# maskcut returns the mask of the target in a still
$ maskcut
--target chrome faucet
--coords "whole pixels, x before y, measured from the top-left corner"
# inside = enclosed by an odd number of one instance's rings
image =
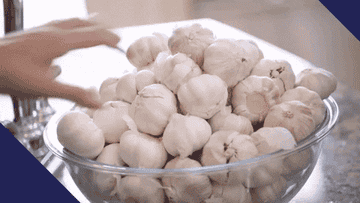
[[[43,130],[50,118],[56,111],[49,105],[47,98],[28,98],[25,96],[18,96],[10,95],[13,105],[14,117],[15,117],[13,121],[0,121],[28,151],[40,161],[45,156],[48,151],[43,141]],[[15,31],[24,30],[24,14],[23,0],[3,0],[4,10],[4,22],[5,34]],[[60,70],[56,70],[57,74],[53,78],[60,74]]]

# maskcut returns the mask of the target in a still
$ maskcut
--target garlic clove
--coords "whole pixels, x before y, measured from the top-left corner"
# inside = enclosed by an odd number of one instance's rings
[[[158,54],[161,52],[169,50],[167,44],[168,39],[167,36],[161,33],[154,33],[150,36],[145,36],[138,39],[131,44],[127,50],[126,55],[126,56],[131,64],[136,67],[138,71],[145,69],[154,62]]]
[[[167,152],[173,156],[177,156],[179,155],[181,159],[185,158],[191,155],[195,151],[200,150],[206,143],[210,139],[211,133],[211,128],[207,121],[201,118],[194,116],[187,115],[185,116],[177,113],[172,115],[168,124],[165,129],[163,134],[162,141]]]
[[[126,176],[120,180],[120,184],[121,183],[118,189],[117,193],[118,197],[121,202],[136,202],[157,203],[161,203],[165,202],[165,194],[160,181],[156,179],[151,177],[139,176]]]
[[[165,149],[163,144],[159,138],[156,138],[146,134],[130,130],[125,132],[121,135],[120,142],[120,155],[122,159],[125,163],[131,167],[138,168],[161,168],[165,165],[167,158],[167,153]]]
[[[309,69],[305,69],[299,73],[296,77],[295,87],[302,86],[306,87],[310,90],[317,92],[321,98],[321,99],[325,99],[336,90],[337,84],[337,80],[335,76],[330,72],[324,69],[320,68],[307,68]]]
[[[249,119],[253,125],[260,123],[264,120],[271,107],[279,103],[280,93],[278,88],[272,80],[268,77],[262,76],[251,75],[241,82],[235,86],[233,90],[232,97],[231,101],[233,109],[233,113],[243,116]]]
[[[198,174],[187,174],[189,175],[171,176],[166,176],[162,177],[162,182],[167,196],[171,202],[201,202],[210,197],[212,193],[212,185],[210,179],[206,175]],[[165,169],[177,169],[186,168],[201,167],[201,164],[198,162],[189,158],[180,159],[180,157],[176,157],[171,160],[165,165]]]
[[[280,102],[291,101],[295,100],[300,101],[306,105],[311,108],[311,110],[314,120],[316,126],[323,122],[324,119],[326,114],[326,107],[324,102],[318,94],[314,91],[310,90],[305,87],[301,86],[299,86],[295,88],[287,91],[281,96],[280,101]]]
[[[199,24],[195,23],[190,25],[179,27],[173,30],[173,32],[168,41],[168,45],[170,50],[171,50],[172,54],[183,53],[190,56],[190,58],[194,60],[201,68],[204,60],[204,51],[215,39],[213,32],[209,29],[203,27]]]
[[[136,84],[136,88],[137,92],[141,91],[144,87],[152,84],[156,84],[155,76],[153,72],[145,69],[145,70],[138,71],[136,74],[135,80]]]
[[[60,118],[57,127],[57,137],[59,141],[65,148],[74,153],[80,156],[91,159],[96,158],[100,154],[103,149],[105,145],[105,140],[104,135],[102,131],[93,121],[88,115],[82,112],[77,112],[69,112]]]
[[[274,202],[278,201],[281,197],[286,191],[287,187],[287,183],[285,179],[283,177],[279,176],[276,181],[275,180],[272,184],[251,189],[251,193],[252,201],[255,203],[270,202]]]
[[[301,102],[299,101],[288,101],[276,105],[271,108],[269,112],[264,121],[264,127],[283,127],[287,129],[291,132],[295,139],[297,143],[305,138],[311,134],[315,129],[315,123],[310,108]]]
[[[204,55],[204,62],[203,69],[206,74],[216,75],[226,82],[227,86],[231,88],[235,86],[239,82],[249,76],[252,68],[248,63],[245,58],[248,57],[248,53],[242,45],[234,39],[218,39],[213,43],[205,50]]]
[[[136,74],[134,73],[127,73],[120,77],[119,80],[116,86],[116,98],[119,100],[127,102],[131,104],[135,98],[137,94],[136,81]]]
[[[177,100],[175,96],[167,87],[162,84],[153,84],[143,88],[138,94],[130,106],[129,113],[130,117],[133,119],[137,126],[139,131],[155,136],[160,136],[164,132],[166,125],[167,125],[172,114],[177,113]]]
[[[206,119],[210,118],[223,108],[226,104],[228,97],[227,87],[224,81],[215,75],[203,74],[192,78],[187,82],[181,85],[179,89],[177,94],[180,105],[180,109],[182,110],[183,114],[188,114],[200,117]]]
[[[251,75],[263,76],[267,76],[275,81],[280,90],[281,95],[286,91],[291,89],[294,88],[296,78],[291,66],[290,63],[285,60],[262,59],[256,64],[251,73]]]
[[[130,129],[127,123],[122,116],[128,115],[130,105],[128,103],[121,101],[109,101],[104,103],[101,107],[95,111],[93,117],[93,121],[102,131],[105,138],[106,143],[115,143],[119,141],[121,134]]]

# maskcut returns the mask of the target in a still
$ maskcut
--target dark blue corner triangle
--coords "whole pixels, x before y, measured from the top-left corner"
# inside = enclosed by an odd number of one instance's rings
[[[4,126],[0,124],[0,130],[1,144],[0,151],[2,158],[0,169],[3,188],[1,189],[2,193],[3,202],[30,202],[45,203],[54,202],[79,203],[66,188],[20,143]]]
[[[359,11],[359,7],[360,3],[359,1],[349,0],[338,1],[332,0],[319,0],[343,25],[359,40],[360,38],[360,32],[358,24],[358,22],[360,18]]]

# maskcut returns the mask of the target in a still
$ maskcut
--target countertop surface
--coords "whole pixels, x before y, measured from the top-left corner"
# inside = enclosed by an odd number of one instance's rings
[[[360,92],[351,88],[339,81],[337,89],[332,95],[338,104],[340,109],[340,115],[338,123],[332,131],[323,141],[323,149],[317,164],[312,174],[307,182],[291,203],[310,203],[308,202],[325,203],[356,203],[360,202],[360,101]],[[92,86],[98,87],[107,75],[106,69],[112,70],[112,66],[117,66],[122,63],[123,69],[116,70],[116,74],[123,74],[125,69],[129,69],[129,64],[124,56],[118,57],[120,54],[113,50],[104,49],[102,46],[97,48],[71,53],[58,61],[62,65],[63,71],[59,81],[65,80],[69,83],[78,84],[85,87]],[[125,39],[120,46],[126,49],[135,38],[150,32],[154,29],[167,27],[166,32],[171,31],[173,24],[165,24],[167,25],[144,26],[148,31],[143,33],[140,27],[138,33],[131,36],[131,28],[119,31],[115,30],[118,33]],[[102,75],[98,75],[98,78],[83,82],[79,84],[79,75],[75,76],[76,71],[83,71],[82,78],[88,77],[92,74],[94,74],[93,70],[86,69],[89,65],[106,67]],[[222,27],[224,36],[230,33],[230,37],[241,33],[241,37],[252,37],[234,28],[208,19],[202,20],[206,25],[211,24]],[[73,104],[70,102],[64,102],[54,99],[49,102],[59,113],[70,109]],[[89,54],[99,53],[99,49],[104,52],[101,53],[102,60],[98,60],[98,65],[96,60],[91,62],[81,59]],[[9,98],[4,95],[0,95],[0,106],[9,108],[10,112],[12,106]],[[267,49],[274,46],[258,39],[253,38],[259,42],[260,48]],[[298,60],[298,58],[290,53],[287,53],[283,56],[289,56],[294,63],[304,63],[304,60]],[[275,52],[269,53],[268,58],[272,58],[276,57],[278,53],[283,53],[282,49],[276,49]],[[0,120],[11,118],[11,113],[1,112]],[[63,167],[60,169],[56,168],[50,170],[67,170]],[[71,66],[77,66],[78,70],[74,70]],[[312,64],[304,64],[307,66]],[[116,63],[115,65],[110,63]],[[76,193],[74,191],[69,192]]]

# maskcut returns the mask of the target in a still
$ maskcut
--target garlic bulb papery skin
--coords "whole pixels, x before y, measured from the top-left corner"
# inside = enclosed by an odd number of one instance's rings
[[[168,45],[167,47],[168,38],[167,36],[161,33],[154,33],[150,36],[145,36],[138,39],[130,45],[128,49],[127,48],[126,56],[131,64],[137,68],[137,71],[144,70],[142,69],[147,69],[155,60],[157,56],[160,52],[167,51],[169,50]]]
[[[180,160],[193,154],[193,152],[201,149],[208,141],[212,133],[211,128],[208,122],[204,119],[199,117],[188,115],[183,115],[176,113],[171,116],[171,117],[169,122],[165,129],[162,137],[162,141],[166,150],[170,155],[175,156],[180,156]]]
[[[248,55],[246,51],[242,45],[238,41],[234,39],[218,39],[205,50],[204,55],[204,62],[203,69],[205,73],[218,76],[226,82],[227,86],[231,88],[244,79],[250,75],[252,67],[248,64],[246,58]]]
[[[297,144],[291,132],[287,129],[283,127],[262,127],[255,132],[251,134],[251,135],[260,154],[264,154],[263,155],[275,152],[282,149],[286,150],[290,150],[295,148]]]
[[[217,113],[211,118],[208,121],[212,129],[213,133],[220,130],[234,130],[240,133],[241,134],[246,134],[250,135],[254,130],[250,120],[247,118],[243,116],[237,115],[232,113],[231,114],[232,110],[231,106],[226,106],[225,108]]]
[[[121,202],[132,202],[161,203],[165,203],[165,193],[159,180],[151,177],[143,176],[126,176],[121,179],[119,187],[117,189],[117,196]]]
[[[119,80],[116,86],[116,96],[117,100],[119,100],[127,102],[131,104],[135,98],[138,92],[137,93],[136,80],[136,73],[127,73],[120,77]]]
[[[208,46],[214,42],[215,38],[213,32],[209,29],[202,27],[200,24],[196,23],[195,24],[179,27],[173,30],[173,32],[168,41],[168,45],[171,52],[174,55],[178,53],[183,53],[187,55],[197,63],[201,68],[204,61],[204,51]]]
[[[288,102],[283,102],[272,107],[269,112],[264,121],[264,127],[283,127],[287,129],[291,132],[295,139],[297,143],[305,138],[311,134],[315,129],[315,124],[311,110],[308,106],[299,101],[286,101]]]
[[[337,78],[330,72],[324,69],[320,68],[307,68],[309,69],[305,69],[298,74],[297,73],[296,78],[295,87],[299,86],[303,86],[309,89],[310,90],[317,92],[321,98],[321,99],[325,99],[328,97],[336,90],[337,86]]]
[[[137,126],[139,131],[155,136],[160,136],[164,132],[166,125],[167,125],[172,114],[177,113],[177,100],[175,96],[167,87],[162,84],[153,84],[143,88],[138,94],[133,102],[130,107],[129,112],[130,117],[134,120]]]
[[[104,103],[108,101],[115,101],[117,100],[116,95],[116,89],[117,83],[119,80],[119,78],[111,77],[103,81],[99,89],[99,91],[101,103]]]
[[[316,126],[323,122],[324,119],[326,114],[326,107],[324,102],[318,94],[314,91],[310,90],[305,87],[301,86],[299,86],[295,88],[287,91],[281,96],[280,101],[280,102],[291,101],[295,100],[300,101],[311,108],[311,110],[314,120]]]
[[[254,203],[261,203],[265,202],[270,203],[277,202],[282,196],[286,191],[287,187],[287,183],[285,179],[281,176],[279,176],[276,181],[275,180],[272,184],[255,188],[250,189],[251,193],[252,201]]]
[[[156,84],[157,83],[155,79],[155,75],[153,71],[147,70],[141,70],[136,73],[136,75],[135,79],[137,92],[141,91],[144,87],[152,84]]]
[[[204,74],[192,78],[187,82],[181,85],[177,93],[178,99],[180,104],[180,108],[183,114],[188,114],[200,117],[205,119],[209,119],[223,108],[226,104],[228,97],[228,93],[226,83],[222,79],[215,75]]]
[[[182,53],[178,53],[174,55],[168,55],[165,60],[165,61],[157,63],[154,67],[154,72],[156,80],[161,83],[168,87],[170,90],[176,94],[178,89],[180,85],[186,82],[191,78],[202,75],[202,71],[198,65],[190,58],[186,55]],[[161,55],[159,58],[163,57]],[[163,59],[158,59],[161,60]]]
[[[108,173],[98,172],[99,171],[94,171],[92,177],[98,191],[104,195],[109,196],[110,194],[114,189],[116,185],[118,179],[121,179],[121,176]],[[104,148],[100,154],[96,159],[96,161],[101,163],[106,164],[117,166],[125,166],[125,162],[121,159],[119,151],[120,149],[120,144],[118,143],[114,143],[104,147]]]
[[[129,115],[129,109],[130,105],[128,103],[121,101],[108,101],[101,106],[101,108],[97,109],[94,113],[93,117],[93,121],[102,131],[105,138],[106,143],[114,143],[119,142],[120,136],[126,131],[130,129],[128,124],[126,120],[124,120],[124,116]]]
[[[253,125],[260,123],[264,120],[269,111],[271,107],[279,103],[280,94],[279,89],[275,84],[275,82],[268,77],[264,76],[259,76],[251,75],[241,82],[234,87],[231,100],[233,111],[236,115],[240,115],[245,117],[249,119]]]
[[[258,151],[252,139],[249,135],[241,134],[235,131],[225,131],[221,130],[216,132],[212,134],[209,141],[204,145],[201,160],[201,164],[205,166],[215,165],[222,164],[244,160],[256,157],[258,155]],[[212,180],[221,183],[226,183],[228,178],[227,172],[209,175]]]
[[[204,201],[205,199],[209,198],[212,193],[212,185],[210,180],[208,176],[201,174],[194,174],[190,173],[187,175],[171,176],[163,176],[162,181],[165,192],[171,203],[172,202],[193,202],[200,203]],[[165,165],[165,169],[177,169],[186,168],[203,167],[198,161],[188,158],[181,159],[180,157],[176,157],[171,160]]]
[[[136,168],[161,168],[165,165],[168,155],[162,142],[159,138],[152,137],[151,135],[146,134],[131,130],[130,130],[123,133],[120,139],[120,148],[119,152],[122,159],[125,163],[131,167]]]
[[[103,149],[105,145],[105,139],[102,131],[93,121],[88,115],[82,112],[73,111],[67,113],[62,117],[60,119],[57,126],[57,137],[59,141],[65,148],[74,153],[80,156],[91,159],[95,158],[100,154]]]
[[[292,89],[293,88],[294,88],[296,78],[291,66],[291,65],[288,61],[284,60],[283,60],[262,59],[256,64],[251,73],[251,75],[264,76],[270,77],[270,78],[274,80],[279,88],[281,96],[285,91]]]

